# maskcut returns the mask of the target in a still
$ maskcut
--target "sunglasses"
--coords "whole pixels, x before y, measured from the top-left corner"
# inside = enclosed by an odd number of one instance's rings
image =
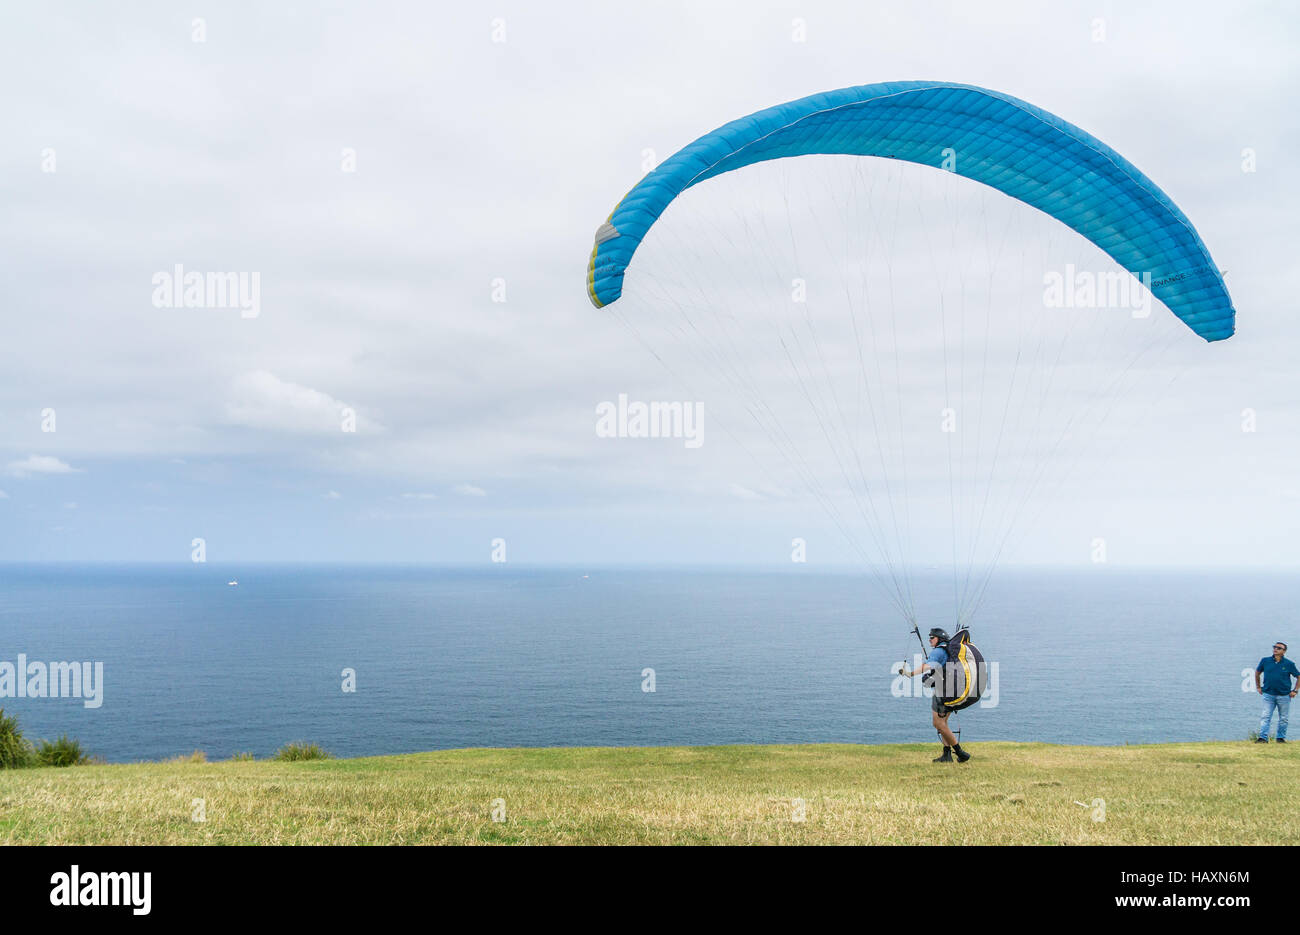
[[[1284,651],[1288,648],[1282,644],[1278,644],[1273,646],[1274,650]]]

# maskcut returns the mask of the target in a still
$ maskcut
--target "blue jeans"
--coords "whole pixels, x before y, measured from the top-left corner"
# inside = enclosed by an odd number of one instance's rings
[[[1269,735],[1269,727],[1275,707],[1278,715],[1277,740],[1285,739],[1288,724],[1289,710],[1291,699],[1288,694],[1276,695],[1265,693],[1262,695],[1263,705],[1259,730],[1259,736],[1266,739]]]

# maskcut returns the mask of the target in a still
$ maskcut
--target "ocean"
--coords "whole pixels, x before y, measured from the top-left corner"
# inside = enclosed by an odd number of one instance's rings
[[[102,662],[102,691],[97,708],[78,698],[0,698],[29,738],[76,737],[89,752],[113,763],[165,758],[200,750],[215,760],[243,751],[266,757],[288,741],[313,741],[339,757],[468,747],[933,742],[928,701],[892,669],[920,651],[910,629],[866,575],[813,570],[485,567],[57,564],[0,566],[0,662]],[[1295,617],[1300,577],[1289,571],[1129,570],[1103,566],[1073,570],[1000,569],[971,632],[997,673],[987,701],[955,716],[965,745],[993,739],[1088,744],[1244,739],[1257,724],[1257,702],[1248,673],[1278,638],[1300,646]],[[950,625],[937,611],[953,587],[950,576],[919,573],[914,579],[923,628]],[[344,691],[345,669],[354,672],[355,691]]]

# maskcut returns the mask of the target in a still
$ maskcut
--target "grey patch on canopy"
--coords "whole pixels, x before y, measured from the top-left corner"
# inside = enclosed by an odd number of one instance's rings
[[[619,231],[615,228],[613,224],[607,221],[598,228],[595,234],[595,246],[620,236]]]

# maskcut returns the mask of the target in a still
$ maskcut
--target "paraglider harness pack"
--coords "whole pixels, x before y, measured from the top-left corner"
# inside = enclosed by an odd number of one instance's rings
[[[949,658],[941,670],[926,673],[922,683],[933,688],[944,707],[950,711],[958,711],[978,702],[987,685],[987,666],[983,655],[970,640],[969,628],[961,628],[943,646]]]

